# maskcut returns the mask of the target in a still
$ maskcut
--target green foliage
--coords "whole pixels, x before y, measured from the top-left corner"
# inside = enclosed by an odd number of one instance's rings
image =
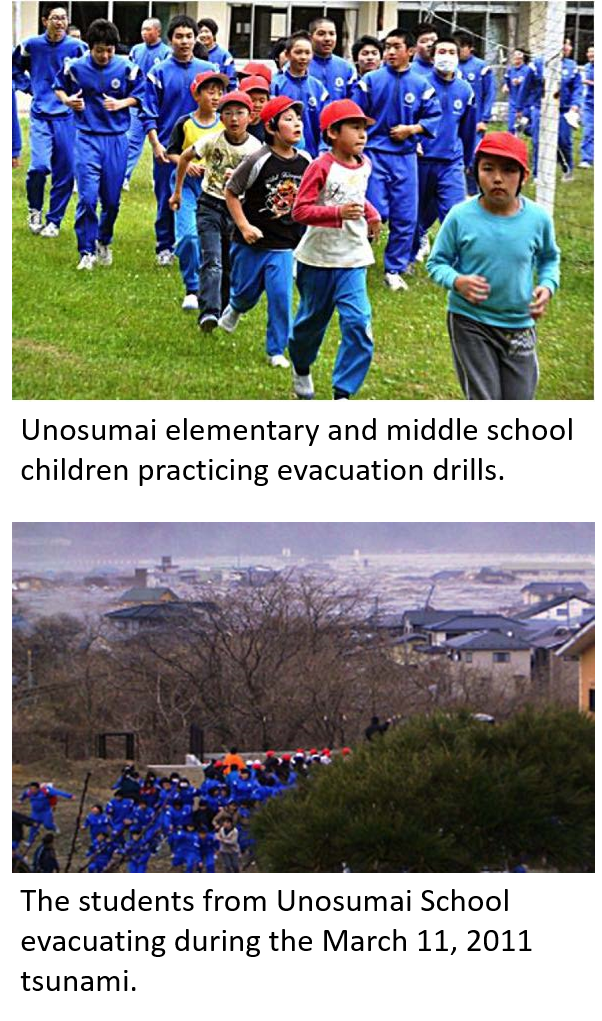
[[[561,871],[587,871],[593,868],[594,816],[594,727],[591,720],[577,712],[552,709],[542,711],[526,710],[500,725],[490,726],[476,721],[466,714],[419,717],[356,750],[352,757],[317,772],[294,793],[270,802],[256,816],[257,857],[262,872],[337,872],[344,861],[356,872],[469,872],[503,868],[525,854],[531,862],[542,858]]]

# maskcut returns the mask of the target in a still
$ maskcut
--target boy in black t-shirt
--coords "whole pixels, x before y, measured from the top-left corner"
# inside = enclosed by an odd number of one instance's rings
[[[265,289],[268,305],[266,347],[269,364],[275,367],[288,368],[289,364],[284,355],[291,327],[293,277],[293,251],[300,239],[302,229],[292,220],[292,208],[303,176],[311,161],[309,154],[294,148],[302,136],[303,127],[301,117],[303,104],[288,97],[280,96],[272,99],[264,106],[261,115],[269,141],[242,163],[235,171],[226,186],[226,200],[230,214],[236,226],[231,253],[232,265],[230,300],[219,321],[219,326],[228,332],[235,331],[241,314],[255,307]]]

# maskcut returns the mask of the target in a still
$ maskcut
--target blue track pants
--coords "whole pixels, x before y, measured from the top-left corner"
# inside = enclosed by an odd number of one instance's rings
[[[584,105],[582,113],[583,123],[583,133],[581,145],[581,161],[594,165],[594,109]]]
[[[51,174],[50,204],[46,220],[60,226],[65,214],[69,200],[73,191],[74,171],[75,123],[73,116],[44,119],[33,115],[30,118],[30,135],[31,157],[26,183],[26,189],[29,208],[41,211],[44,205],[44,196],[46,177]]]
[[[92,135],[79,131],[76,143],[76,173],[78,188],[78,201],[75,223],[79,254],[94,253],[97,239],[103,245],[110,244],[113,237],[114,225],[118,215],[127,159],[127,134],[111,135]],[[97,214],[97,205],[100,200],[101,207],[100,223]]]
[[[244,243],[234,242],[231,248],[232,266],[230,288],[230,305],[238,312],[245,313],[256,305],[265,290],[268,306],[268,318],[266,338],[266,349],[268,356],[282,354],[287,346],[291,328],[293,287],[293,254],[291,250],[263,250]]]
[[[573,130],[565,119],[565,113],[568,111],[561,111],[559,122],[558,151],[558,161],[562,168],[563,172],[571,172],[574,166],[573,155]]]
[[[180,209],[174,214],[175,244],[175,253],[179,260],[180,271],[187,294],[197,294],[199,287],[200,247],[197,225],[197,204],[201,191],[201,178],[186,177],[182,191],[182,201]],[[171,189],[175,188],[175,173],[173,171]]]
[[[383,220],[389,220],[389,237],[384,256],[385,271],[389,273],[403,273],[408,267],[411,257],[418,216],[417,158],[415,154],[396,155],[370,150],[368,154],[372,165],[372,172],[369,179],[367,197],[375,205]]]
[[[430,159],[419,159],[418,164],[419,198],[419,230],[421,235],[427,232],[437,219],[442,223],[452,207],[466,199],[466,180],[462,161],[453,162]]]
[[[128,132],[128,147],[126,176],[127,180],[130,180],[141,156],[146,138],[145,132],[142,126],[140,118],[136,110],[132,110],[130,128]]]
[[[170,163],[161,163],[155,160],[153,164],[153,173],[154,189],[157,206],[157,212],[155,224],[156,246],[156,253],[165,250],[173,251],[175,244],[175,230],[174,215],[169,206],[169,200],[171,193],[171,181],[174,165]]]

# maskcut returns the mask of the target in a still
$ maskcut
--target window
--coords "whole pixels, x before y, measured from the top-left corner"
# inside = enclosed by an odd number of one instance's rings
[[[252,6],[249,4],[245,5],[236,5],[231,8],[230,32],[228,49],[235,58],[249,58],[251,51],[252,29]]]
[[[129,50],[134,45],[141,41],[140,29],[143,22],[148,16],[148,2],[116,2],[113,3],[112,20],[118,27],[122,44]]]
[[[588,708],[591,713],[595,712],[595,688],[589,688]]]
[[[86,37],[89,26],[95,20],[99,18],[107,19],[109,16],[109,4],[100,2],[73,2],[70,6],[70,21],[80,29],[84,38]]]
[[[473,661],[473,653],[467,651],[464,656],[464,661],[467,663],[472,663]]]
[[[285,2],[273,5],[260,3],[237,5],[231,5],[230,32],[228,43],[229,50],[236,58],[267,59],[273,44],[281,37],[288,37],[292,32],[307,29],[311,21],[320,16],[326,16],[335,22],[337,30],[337,54],[349,57],[352,43],[357,35],[358,4],[336,5],[311,4],[301,5]]]
[[[510,652],[494,652],[492,657],[494,663],[509,663],[511,658]]]

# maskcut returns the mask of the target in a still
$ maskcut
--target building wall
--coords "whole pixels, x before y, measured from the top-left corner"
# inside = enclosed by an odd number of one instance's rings
[[[589,712],[589,693],[591,689],[595,689],[595,642],[592,642],[591,646],[584,651],[580,658],[580,707],[582,711]]]
[[[494,651],[474,650],[472,654],[472,662],[465,662],[466,653],[462,652],[461,664],[464,669],[473,671],[478,674],[489,674],[495,677],[513,677],[530,678],[531,670],[531,656],[529,650],[520,650],[510,651],[510,661],[503,663],[495,663],[493,659]]]

